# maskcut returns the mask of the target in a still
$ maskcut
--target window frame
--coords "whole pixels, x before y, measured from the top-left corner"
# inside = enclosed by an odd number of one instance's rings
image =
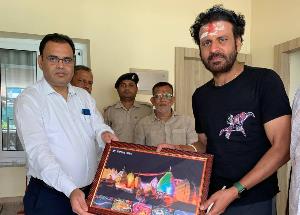
[[[39,50],[39,46],[41,39],[45,36],[39,35],[18,33],[4,32],[0,31],[0,48],[5,49],[10,49],[31,51],[36,52],[36,72],[35,76],[34,81],[35,82],[43,77],[43,71],[39,68],[38,63]],[[2,151],[2,125],[0,121],[1,126],[0,139],[0,167],[7,166],[24,166],[26,162],[25,151]],[[89,66],[90,64],[90,41],[87,39],[73,39],[75,46],[76,64],[80,63],[81,64]],[[2,108],[1,103],[0,108]]]

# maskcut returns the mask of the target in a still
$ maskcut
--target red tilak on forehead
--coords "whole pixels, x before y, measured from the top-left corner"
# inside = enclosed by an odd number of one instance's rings
[[[209,33],[211,33],[215,31],[215,24],[209,23],[207,27],[208,34]]]

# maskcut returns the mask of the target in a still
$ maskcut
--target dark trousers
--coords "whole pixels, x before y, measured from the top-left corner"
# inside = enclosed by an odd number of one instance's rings
[[[247,205],[234,207],[228,207],[223,215],[276,215],[276,198],[274,197],[275,198],[266,201],[260,202],[255,203]]]
[[[74,215],[71,207],[70,200],[64,193],[60,192],[49,186],[40,180],[35,178],[31,178],[23,199],[25,215]],[[89,190],[89,188],[83,190],[87,198]]]

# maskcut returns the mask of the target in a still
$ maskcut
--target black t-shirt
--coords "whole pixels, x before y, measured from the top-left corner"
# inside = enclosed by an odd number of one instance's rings
[[[207,137],[207,153],[214,154],[214,159],[210,186],[209,191],[210,195],[219,190],[225,185],[230,188],[234,183],[238,181],[250,171],[271,146],[271,144],[267,137],[263,126],[266,122],[284,115],[291,115],[291,110],[288,99],[283,84],[279,76],[273,71],[268,69],[245,66],[243,72],[233,80],[226,84],[220,87],[215,87],[212,80],[200,87],[194,92],[192,100],[197,133],[205,133]],[[279,192],[276,172],[273,175],[249,190],[245,196],[235,201],[232,205],[242,205],[266,200],[271,198]]]

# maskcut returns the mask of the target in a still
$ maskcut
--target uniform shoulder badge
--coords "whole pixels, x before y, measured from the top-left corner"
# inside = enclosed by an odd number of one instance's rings
[[[139,104],[145,106],[151,107],[152,109],[152,104],[148,103],[149,102],[144,102],[138,101]]]

